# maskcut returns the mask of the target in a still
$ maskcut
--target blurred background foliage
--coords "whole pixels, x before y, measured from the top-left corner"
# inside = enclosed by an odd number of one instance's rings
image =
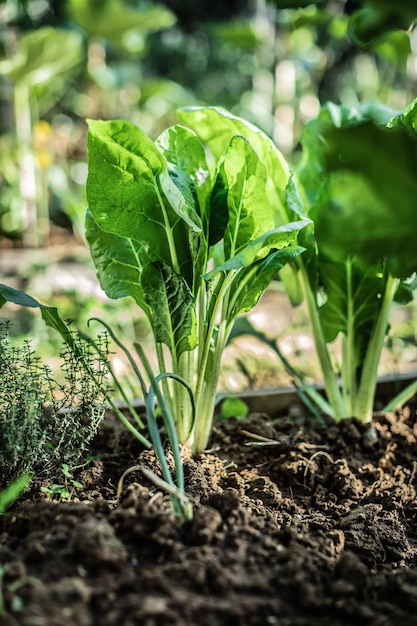
[[[176,121],[176,108],[198,104],[221,105],[257,124],[271,136],[290,162],[296,164],[299,158],[299,139],[303,125],[318,114],[321,105],[328,101],[350,105],[366,101],[378,101],[394,109],[403,109],[417,94],[417,30],[413,29],[417,14],[417,1],[409,0],[198,0],[0,0],[0,267],[1,283],[17,268],[4,269],[1,262],[15,248],[31,250],[31,265],[22,270],[17,287],[32,288],[37,296],[69,310],[67,315],[83,322],[95,311],[96,288],[83,244],[84,231],[86,164],[86,118],[124,118],[135,122],[153,137]],[[56,264],[50,249],[63,243],[67,254],[72,253],[86,268],[87,278],[72,280],[58,261],[53,276],[61,271],[60,287],[66,286],[71,299],[61,302],[46,269]]]
[[[0,236],[25,246],[44,246],[50,243],[51,223],[74,231],[82,239],[86,172],[85,145],[85,118],[128,118],[154,136],[176,120],[175,109],[186,104],[219,104],[263,127],[290,160],[297,160],[297,146],[303,124],[316,115],[322,103],[329,101],[351,105],[366,100],[375,100],[401,110],[415,95],[417,78],[416,39],[412,26],[417,13],[415,0],[285,0],[199,0],[17,0],[0,0],[0,178]]]

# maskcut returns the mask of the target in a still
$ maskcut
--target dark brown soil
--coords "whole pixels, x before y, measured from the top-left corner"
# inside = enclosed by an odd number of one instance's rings
[[[0,623],[12,626],[187,626],[250,625],[311,626],[365,625],[380,626],[417,626],[417,433],[416,410],[408,410],[398,415],[376,415],[373,427],[350,419],[326,428],[306,419],[291,420],[286,417],[273,424],[266,416],[254,416],[244,421],[231,420],[215,425],[210,450],[198,459],[185,460],[187,491],[194,504],[194,519],[180,527],[169,512],[169,501],[138,470],[127,476],[118,502],[116,485],[124,470],[137,464],[155,468],[152,453],[140,451],[134,439],[109,416],[103,424],[92,451],[96,459],[76,476],[85,489],[77,489],[70,502],[52,502],[40,493],[41,476],[31,491],[0,520],[0,559],[3,570],[0,605],[5,607]],[[263,442],[247,433],[267,438]]]

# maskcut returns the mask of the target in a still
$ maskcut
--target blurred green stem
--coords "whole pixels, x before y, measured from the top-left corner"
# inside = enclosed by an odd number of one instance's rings
[[[38,247],[46,242],[49,232],[48,198],[46,186],[41,187],[37,169],[33,131],[35,124],[34,120],[35,116],[32,109],[30,97],[30,86],[23,81],[17,81],[14,86],[14,104],[15,126],[19,167],[20,188],[22,212],[20,218],[23,231],[23,242],[26,247]]]

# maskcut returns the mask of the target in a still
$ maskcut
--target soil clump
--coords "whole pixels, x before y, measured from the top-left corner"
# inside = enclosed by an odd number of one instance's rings
[[[84,487],[74,491],[70,502],[51,501],[39,488],[62,479],[58,477],[37,477],[29,491],[0,518],[0,607],[5,606],[0,623],[9,626],[266,626],[352,626],[417,626],[417,424],[415,408],[394,414],[376,414],[373,424],[364,425],[353,418],[324,426],[308,418],[270,420],[266,415],[252,415],[244,421],[232,419],[215,424],[209,450],[196,459],[185,458],[186,490],[194,506],[193,520],[180,526],[171,515],[168,499],[137,469],[125,477],[118,496],[118,481],[127,468],[139,465],[158,471],[153,452],[144,451],[112,414],[107,415],[92,446],[93,461],[74,476]]]

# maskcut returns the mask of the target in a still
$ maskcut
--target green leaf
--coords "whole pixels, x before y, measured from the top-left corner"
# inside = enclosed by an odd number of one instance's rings
[[[388,60],[392,63],[396,65],[398,69],[406,72],[407,65],[410,56],[412,52],[411,47],[411,43],[409,34],[403,31],[397,31],[395,32],[391,32],[382,38],[374,48],[376,53],[380,56]]]
[[[228,191],[226,196],[228,216],[227,226],[224,233],[224,250],[226,258],[233,256],[239,252],[250,241],[273,229],[274,221],[269,207],[266,189],[267,172],[256,153],[245,138],[239,136],[234,136],[227,150],[218,175],[224,179],[224,185]]]
[[[193,281],[193,256],[190,247],[189,227],[199,230],[195,217],[195,210],[187,206],[187,202],[178,189],[167,176],[167,162],[152,141],[137,127],[129,122],[119,121],[106,122],[89,121],[88,154],[89,174],[87,182],[87,197],[90,209],[98,226],[105,231],[134,240],[143,247],[151,260],[163,262],[185,277],[190,286]],[[164,189],[174,204],[164,195]]]
[[[333,342],[339,333],[343,333],[346,337],[350,332],[356,339],[367,335],[367,330],[374,322],[378,314],[381,304],[381,295],[384,291],[385,283],[385,278],[381,267],[371,266],[365,270],[361,267],[357,267],[353,261],[349,260],[345,263],[328,262],[324,261],[319,264],[320,277],[326,296],[326,302],[320,308],[320,315],[323,325],[326,342]]]
[[[213,36],[223,42],[231,43],[235,46],[239,46],[244,49],[254,53],[258,47],[262,44],[262,40],[260,36],[256,31],[253,21],[246,21],[238,20],[219,24],[215,24],[212,30]]]
[[[25,473],[20,476],[9,484],[5,489],[0,492],[0,515],[3,515],[6,511],[7,507],[15,501],[16,501],[21,494],[26,488],[29,484],[33,476],[33,473]]]
[[[208,279],[218,272],[236,270],[247,267],[264,258],[273,250],[278,250],[286,247],[295,242],[300,229],[304,228],[309,221],[299,221],[297,222],[292,222],[285,226],[280,227],[261,235],[257,238],[248,242],[246,246],[241,249],[239,253],[234,256],[204,275],[204,279]],[[299,252],[303,252],[304,248],[298,247]]]
[[[242,400],[236,397],[229,396],[224,398],[221,403],[220,412],[220,419],[229,419],[233,417],[239,419],[243,419],[247,417],[249,410],[248,405]]]
[[[140,274],[144,263],[150,262],[144,248],[139,243],[131,239],[103,231],[97,225],[89,209],[86,215],[86,239],[89,244],[91,257],[97,270],[97,275],[101,286],[108,297],[115,299],[131,296],[135,301],[145,312],[149,312],[140,283]]]
[[[0,308],[7,302],[9,302],[20,306],[39,309],[42,317],[46,325],[58,331],[67,344],[76,349],[75,344],[70,329],[63,321],[59,315],[57,308],[41,304],[31,296],[22,291],[0,283]]]
[[[151,319],[155,341],[167,345],[178,361],[179,357],[186,351],[193,350],[197,344],[195,305],[192,294],[183,277],[177,274],[169,266],[155,262],[144,266],[141,275],[141,284],[146,302],[152,314]]]
[[[387,124],[388,128],[399,129],[403,128],[407,129],[411,136],[415,138],[417,137],[417,99],[413,100],[404,110],[392,117]]]
[[[50,109],[68,88],[71,83],[71,79],[81,71],[85,54],[82,36],[79,32],[59,29],[51,27],[43,27],[23,35],[18,39],[16,53],[9,58],[0,60],[0,76],[4,76],[14,82],[16,87],[29,91],[30,97],[36,100],[38,114]],[[20,92],[16,91],[15,97],[20,98]]]
[[[162,191],[170,206],[174,211],[187,225],[191,230],[197,233],[202,233],[202,228],[201,221],[196,211],[195,204],[195,200],[192,192],[190,179],[180,171],[172,170],[169,172],[164,170],[159,176],[159,183]]]
[[[306,159],[310,159],[310,165],[304,164],[299,175],[305,191],[314,206],[310,213],[316,225],[315,231],[318,244],[328,255],[340,260],[353,255],[366,264],[377,264],[384,258],[388,261],[392,275],[405,278],[417,269],[417,259],[410,244],[417,236],[416,204],[417,190],[416,164],[417,160],[417,135],[415,131],[417,111],[414,103],[390,123],[381,124],[388,113],[380,109],[341,109],[333,105],[331,116],[328,108],[317,124],[313,124],[304,138],[307,146]]]
[[[304,127],[301,139],[303,150],[302,160],[297,170],[297,180],[301,183],[302,189],[311,208],[320,196],[326,181],[326,173],[324,161],[324,155],[327,149],[326,137],[328,132],[336,128],[345,128],[354,127],[368,120],[373,120],[377,125],[386,126],[395,114],[395,111],[382,105],[366,104],[353,107],[338,106],[333,103],[327,103],[321,110],[317,118],[310,121]]]
[[[220,107],[192,107],[181,109],[177,113],[180,121],[194,128],[197,133],[212,151],[216,159],[219,160],[235,135],[240,135],[246,138],[266,169],[268,174],[267,183],[267,194],[270,206],[274,216],[276,226],[282,225],[288,221],[285,202],[285,190],[290,174],[288,165],[284,158],[271,139],[262,131],[252,124],[234,115]]]
[[[82,62],[82,37],[78,32],[58,29],[51,27],[44,27],[24,34],[19,38],[17,52],[11,57],[0,61],[0,74],[6,76],[14,82],[23,82],[29,86],[48,84],[57,77],[63,78],[64,74]]]
[[[255,306],[270,284],[272,280],[287,263],[303,252],[303,248],[296,246],[290,246],[271,253],[265,258],[254,265],[250,266],[238,273],[232,284],[231,289],[232,296],[231,300],[232,304],[230,308],[229,319],[234,319],[238,316],[249,311]]]
[[[181,171],[192,181],[198,201],[199,215],[204,219],[206,211],[206,204],[211,188],[210,174],[207,163],[203,144],[193,131],[180,125],[175,125],[162,133],[157,139],[155,143],[160,150],[167,162],[177,170]]]
[[[414,274],[413,276],[405,280],[401,281],[398,289],[395,296],[395,301],[400,304],[404,305],[408,304],[413,301],[414,297],[414,292],[417,288],[417,275]]]
[[[350,19],[348,32],[352,38],[358,45],[367,46],[371,45],[377,42],[388,32],[396,30],[408,30],[412,22],[417,19],[417,9],[415,0],[398,0],[394,3],[390,0],[362,0],[363,7],[353,13]]]

